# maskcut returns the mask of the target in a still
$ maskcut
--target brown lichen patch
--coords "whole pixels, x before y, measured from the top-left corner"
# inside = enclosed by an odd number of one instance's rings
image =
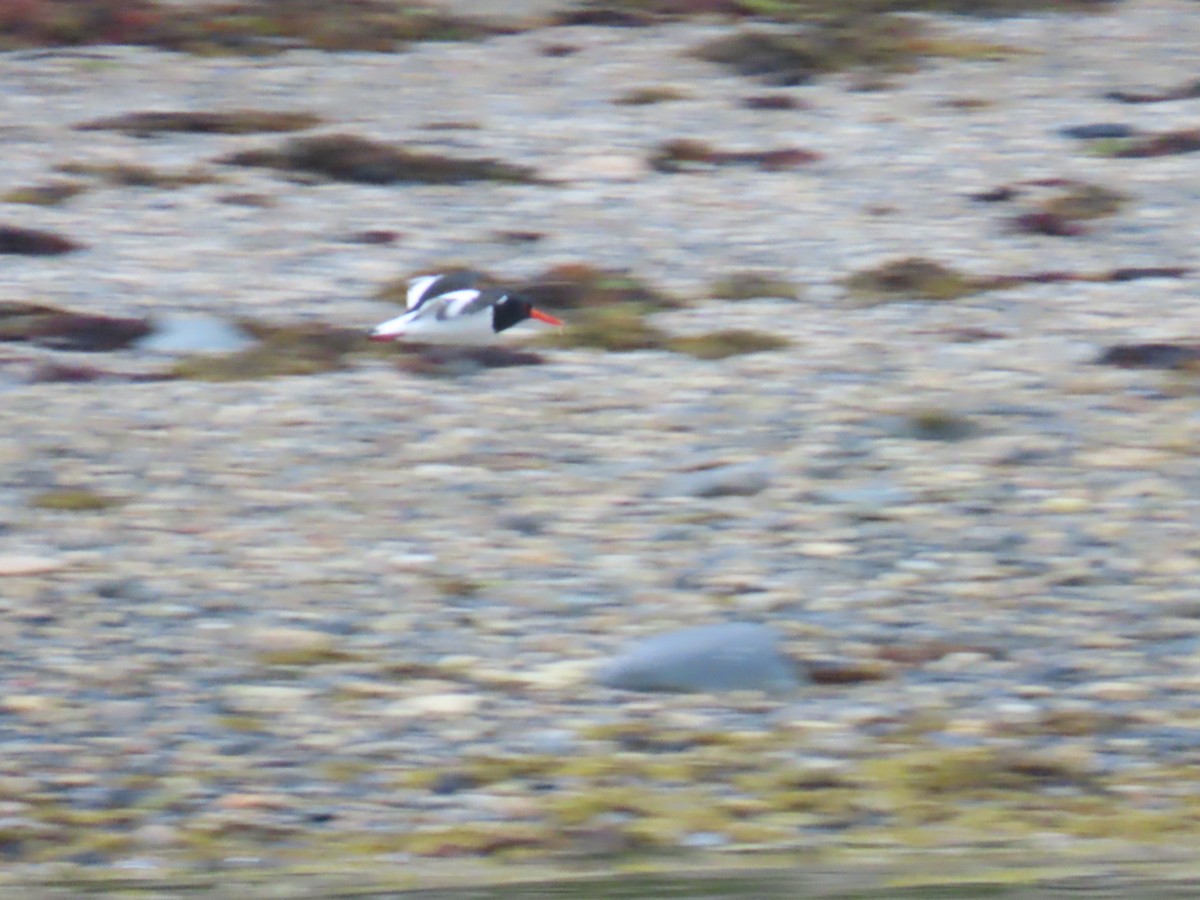
[[[349,233],[341,239],[348,243],[374,246],[381,246],[394,244],[402,237],[401,233],[390,229],[367,229]]]
[[[52,232],[13,225],[0,224],[0,254],[37,255],[60,255],[81,249],[82,245]]]
[[[886,263],[876,267],[855,273],[843,280],[843,284],[852,300],[862,305],[873,305],[890,302],[917,300],[946,301],[962,298],[987,289],[987,280],[961,274],[930,259],[911,257]]]
[[[392,51],[413,40],[474,40],[496,33],[498,29],[476,19],[453,15],[423,4],[362,0],[344,4],[330,4],[314,0],[230,0],[220,3],[168,4],[145,0],[112,0],[102,3],[91,0],[40,0],[8,4],[0,8],[0,45],[5,48],[118,43],[150,46],[203,54],[226,53],[263,54],[303,47],[324,50]]]
[[[1078,236],[1086,233],[1087,228],[1085,223],[1117,214],[1129,199],[1123,192],[1088,182],[1064,178],[1048,178],[1006,184],[971,195],[971,199],[978,202],[999,203],[1008,202],[1032,194],[1025,211],[1014,216],[1009,221],[1009,225],[1018,232],[1051,236]]]
[[[95,178],[110,186],[167,189],[177,189],[190,186],[218,183],[222,180],[217,174],[199,167],[177,172],[166,171],[140,164],[116,162],[112,163],[94,163],[70,162],[55,167],[63,174]]]
[[[618,352],[664,349],[669,339],[666,333],[647,322],[641,310],[631,305],[619,305],[610,307],[581,309],[565,327],[540,337],[539,343],[549,347],[594,349]]]
[[[718,360],[737,355],[742,355],[776,350],[788,346],[789,340],[778,335],[747,329],[727,329],[691,336],[674,337],[665,342],[666,349],[704,360]]]
[[[524,245],[538,242],[542,240],[546,237],[546,233],[530,230],[514,229],[498,231],[494,233],[494,239],[502,243],[516,245]]]
[[[1061,219],[1072,221],[1083,221],[1115,215],[1122,207],[1128,199],[1126,195],[1118,191],[1098,185],[1084,182],[1080,182],[1071,185],[1059,194],[1044,201],[1041,205],[1041,211]]]
[[[1003,656],[1001,652],[989,647],[938,640],[931,640],[922,642],[906,644],[891,644],[878,647],[875,654],[880,660],[908,667],[924,665],[937,661],[951,654],[962,653],[982,654],[993,658]]]
[[[1147,158],[1200,152],[1200,129],[1182,129],[1122,141],[1117,140],[1093,147],[1093,151],[1100,155],[1122,158]]]
[[[224,194],[216,198],[218,202],[229,205],[266,209],[276,207],[277,201],[275,197],[265,194],[250,192],[233,192],[235,193]]]
[[[56,206],[85,191],[88,186],[78,181],[57,180],[35,185],[15,188],[9,191],[0,198],[3,202],[42,206]]]
[[[1097,364],[1128,368],[1180,369],[1190,370],[1195,368],[1200,361],[1200,344],[1181,344],[1162,342],[1119,344],[1111,346],[1102,351],[1096,360]]]
[[[321,123],[320,117],[308,113],[245,109],[238,109],[221,112],[174,111],[147,111],[126,113],[118,116],[93,120],[74,126],[80,130],[113,130],[136,136],[148,136],[166,132],[201,134],[237,135],[296,131],[311,128]]]
[[[397,369],[412,374],[435,377],[456,377],[474,374],[486,369],[538,365],[546,361],[540,354],[499,345],[485,346],[445,346],[428,345],[414,347],[397,360]]]
[[[281,376],[317,374],[346,368],[348,354],[366,346],[365,336],[359,331],[316,324],[305,324],[290,326],[265,325],[253,322],[242,322],[242,327],[260,340],[259,344],[231,354],[192,356],[177,362],[169,372],[173,377],[216,382],[257,379]]]
[[[628,272],[600,268],[584,263],[566,263],[551,268],[529,280],[515,286],[515,291],[528,299],[537,306],[557,311],[611,307],[619,305],[634,305],[643,310],[681,309],[686,303],[646,284]]]
[[[970,418],[951,410],[931,406],[916,408],[905,416],[901,426],[901,434],[919,440],[953,442],[965,440],[978,434],[979,428]]]
[[[554,832],[539,826],[508,822],[498,823],[484,823],[446,827],[408,834],[403,841],[404,850],[409,854],[442,858],[465,856],[503,856],[517,852],[539,850],[547,852],[562,842]]]
[[[1050,755],[998,750],[990,748],[968,748],[968,749],[916,751],[892,758],[869,761],[861,767],[865,775],[880,782],[888,789],[907,796],[909,800],[958,798],[995,799],[999,793],[1035,791],[1065,785],[1093,786],[1095,778],[1088,770]]]
[[[1175,87],[1155,92],[1147,92],[1116,90],[1105,93],[1103,97],[1114,101],[1132,104],[1138,104],[1167,102],[1200,98],[1200,79],[1184,83]]]
[[[26,380],[29,384],[55,383],[78,384],[95,382],[111,377],[111,373],[92,366],[77,365],[48,362],[39,364],[33,368]]]
[[[1098,11],[1109,7],[1114,0],[586,0],[554,18],[556,24],[581,24],[632,27],[695,17],[751,17],[789,23],[812,22],[894,12],[939,12],[988,17],[1023,14],[1032,11]]]
[[[995,102],[987,98],[971,96],[961,96],[948,98],[939,102],[938,106],[962,112],[975,112],[993,107]]]
[[[791,169],[817,161],[820,157],[818,153],[800,148],[780,148],[762,151],[725,151],[716,149],[704,142],[691,139],[678,139],[662,143],[651,156],[650,163],[657,171],[668,173],[691,171],[702,171],[715,167],[738,165],[756,166],[766,171],[781,171]]]
[[[788,94],[763,94],[744,97],[740,102],[741,106],[748,109],[767,111],[776,111],[802,109],[810,108],[810,105]]]
[[[1068,709],[1051,709],[1041,713],[1035,721],[1022,725],[1009,725],[1004,730],[1009,733],[1017,733],[1035,735],[1050,735],[1079,737],[1091,735],[1112,733],[1136,725],[1136,716],[1100,710]]]
[[[878,661],[866,660],[857,661],[823,662],[806,666],[806,672],[810,681],[818,685],[839,685],[854,684],[889,679],[893,674],[894,668]]]
[[[408,150],[353,135],[339,134],[294,139],[275,149],[268,148],[238,152],[218,161],[226,164],[270,168],[290,173],[319,176],[333,180],[367,184],[384,185],[400,183],[453,184],[484,180],[519,183],[538,183],[531,169],[488,159],[459,158]]]
[[[0,341],[24,341],[53,349],[74,351],[99,352],[121,349],[150,333],[152,328],[145,319],[75,313],[43,305],[17,302],[0,302]]]
[[[799,299],[799,291],[793,283],[776,274],[754,271],[739,271],[730,273],[715,281],[710,287],[708,293],[711,298],[732,301],[738,301],[764,298]]]
[[[1175,279],[1184,277],[1192,271],[1188,267],[1172,266],[1159,266],[1155,267],[1123,267],[1096,272],[1044,271],[1006,275],[998,275],[979,279],[980,290],[1001,289],[1028,284],[1038,285],[1075,282],[1108,283],[1122,283],[1146,279],[1165,278]]]
[[[101,511],[119,505],[120,501],[112,496],[84,488],[63,488],[44,491],[33,496],[28,504],[31,508],[54,511],[71,512]]]
[[[1036,211],[1017,215],[1010,220],[1010,225],[1014,232],[1055,237],[1076,237],[1086,233],[1086,228],[1077,221],[1043,211]]]
[[[919,59],[921,42],[929,40],[926,27],[915,20],[889,16],[866,15],[818,22],[800,31],[784,32],[756,30],[745,30],[711,40],[692,51],[701,59],[730,67],[742,75],[758,78],[769,84],[787,86],[805,84],[820,76],[850,69],[870,69],[883,72],[913,71]]]
[[[667,85],[661,86],[649,86],[633,89],[622,94],[612,101],[615,105],[630,106],[644,106],[689,99],[690,95],[682,89]]]

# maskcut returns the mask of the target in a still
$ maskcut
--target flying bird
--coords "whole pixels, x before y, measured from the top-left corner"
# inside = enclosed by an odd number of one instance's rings
[[[377,325],[370,333],[370,339],[376,341],[398,341],[409,340],[420,343],[459,344],[484,344],[494,340],[503,332],[529,319],[552,325],[563,325],[562,321],[538,309],[520,295],[498,288],[480,286],[481,276],[467,269],[446,273],[421,276],[410,281],[406,296],[408,312]]]

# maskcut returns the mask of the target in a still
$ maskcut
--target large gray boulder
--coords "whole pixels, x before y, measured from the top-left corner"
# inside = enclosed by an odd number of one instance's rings
[[[688,628],[661,634],[636,642],[601,668],[596,679],[605,686],[636,691],[711,692],[734,690],[759,690],[777,693],[795,688],[803,680],[795,662],[779,650],[779,634],[769,626],[752,623],[729,622]]]

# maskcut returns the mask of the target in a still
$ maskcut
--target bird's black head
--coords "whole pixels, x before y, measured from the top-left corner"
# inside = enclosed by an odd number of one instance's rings
[[[499,333],[524,321],[530,317],[532,309],[532,304],[519,296],[507,295],[492,306],[493,322],[493,332]]]

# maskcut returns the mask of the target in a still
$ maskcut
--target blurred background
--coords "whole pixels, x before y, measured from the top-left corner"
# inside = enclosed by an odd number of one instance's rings
[[[0,630],[0,883],[16,890],[320,896],[468,888],[477,896],[1025,896],[1188,896],[1200,823],[1200,588],[1196,214],[1200,201],[1200,13],[1194,0],[524,0],[520,2],[0,0]],[[413,279],[450,272],[478,294],[426,298],[439,321],[513,295],[563,322],[481,330],[487,341],[368,342],[370,329],[405,313]]]

